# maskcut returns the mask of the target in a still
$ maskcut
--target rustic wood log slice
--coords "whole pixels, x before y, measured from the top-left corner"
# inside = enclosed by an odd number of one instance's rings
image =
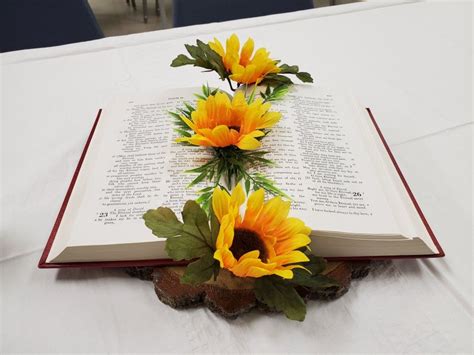
[[[160,267],[154,268],[146,267],[144,268],[127,268],[126,272],[131,276],[146,280],[152,281],[157,295],[161,302],[178,309],[204,305],[214,312],[224,317],[233,319],[256,308],[266,311],[271,311],[257,300],[253,290],[253,278],[244,279],[236,277],[226,270],[221,270],[216,281],[212,280],[197,286],[193,286],[180,283],[180,277],[184,274],[185,267]],[[302,288],[296,289],[305,300],[315,299],[324,300],[332,300],[342,296],[349,290],[352,279],[366,277],[374,263],[364,261],[362,262],[329,262],[324,274],[338,281],[339,286],[313,291]]]

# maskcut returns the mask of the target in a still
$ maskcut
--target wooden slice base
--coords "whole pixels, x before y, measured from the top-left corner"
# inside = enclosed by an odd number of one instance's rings
[[[159,268],[127,268],[126,272],[131,276],[152,281],[157,295],[162,302],[176,309],[204,305],[212,311],[224,317],[233,319],[255,308],[267,311],[271,311],[257,300],[253,291],[253,278],[244,279],[236,277],[226,270],[221,270],[216,281],[212,280],[198,286],[192,286],[180,283],[180,278],[184,272],[185,267],[163,267]],[[297,290],[305,300],[313,299],[332,300],[342,296],[348,291],[352,279],[364,277],[368,274],[372,266],[371,262],[329,262],[325,274],[338,281],[341,286],[310,292],[302,288]]]

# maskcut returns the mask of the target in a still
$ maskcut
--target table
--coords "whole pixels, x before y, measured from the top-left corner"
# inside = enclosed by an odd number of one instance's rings
[[[2,208],[0,264],[1,272],[1,352],[312,352],[472,352],[472,339],[472,5],[468,2],[397,2],[389,3],[360,3],[272,16],[139,34],[50,48],[1,54]],[[253,36],[256,42],[269,48],[274,56],[312,73],[318,84],[350,87],[362,103],[372,109],[410,185],[447,255],[444,259],[396,261],[354,284],[347,295],[332,303],[310,302],[305,323],[290,322],[280,315],[248,314],[234,321],[223,320],[206,309],[174,310],[158,302],[149,283],[130,278],[119,270],[104,269],[38,270],[36,266],[98,108],[119,93],[135,93],[172,87],[195,86],[206,80],[211,85],[220,84],[212,74],[202,74],[192,68],[169,69],[170,60],[197,38],[208,40],[215,36],[223,39],[234,31],[242,37]]]

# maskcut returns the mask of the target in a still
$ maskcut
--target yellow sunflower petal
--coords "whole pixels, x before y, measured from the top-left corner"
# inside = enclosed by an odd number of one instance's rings
[[[244,260],[245,259],[249,258],[252,259],[258,259],[260,254],[260,251],[258,250],[252,250],[254,251],[250,251],[244,254],[239,258],[239,262]]]
[[[234,33],[226,42],[226,50],[225,55],[223,59],[224,65],[228,71],[229,70],[230,70],[234,64],[239,62],[239,55],[240,43],[238,38]]]
[[[287,253],[296,249],[298,249],[307,245],[311,242],[311,240],[308,235],[302,234],[296,234],[296,235],[281,242],[277,242],[274,248],[277,254],[282,254]]]
[[[232,74],[228,77],[232,80],[241,83],[243,83],[243,77],[245,73],[245,67],[237,63],[234,63],[231,68],[231,70]]]
[[[231,214],[226,214],[222,219],[219,231],[216,242],[216,248],[219,249],[226,247],[230,247],[232,244],[234,236],[234,216]]]
[[[248,39],[243,46],[241,51],[240,60],[240,64],[244,66],[248,64],[250,60],[250,58],[253,52],[254,48],[254,43],[253,39],[249,38]]]
[[[245,227],[252,228],[259,214],[264,202],[264,190],[260,188],[260,189],[252,193],[249,197],[247,203],[246,212],[245,212],[243,224]]]
[[[243,189],[240,183],[238,183],[231,193],[230,204],[231,202],[232,206],[239,207],[245,202],[245,197],[246,197]]]
[[[212,205],[214,213],[220,222],[221,222],[223,217],[228,213],[229,209],[230,200],[230,196],[227,191],[224,191],[218,187],[214,189],[212,197]]]
[[[220,41],[216,38],[214,38],[214,42],[209,42],[209,44],[210,48],[216,52],[222,57],[225,55],[224,49]]]
[[[257,130],[255,130],[247,134],[250,136],[256,138],[265,136],[265,133],[263,131]]]
[[[251,277],[258,278],[264,276],[270,275],[275,273],[275,272],[256,266],[253,266],[249,267],[245,275],[247,276],[245,277]]]
[[[243,150],[253,150],[257,149],[261,146],[261,142],[256,139],[250,135],[246,135],[242,136],[238,143],[237,142],[236,146]]]
[[[252,276],[249,271],[253,268],[264,269],[267,275],[271,274],[271,270],[278,266],[274,263],[272,264],[268,264],[257,258],[253,259],[254,258],[245,258],[245,259],[237,261],[231,270],[235,275],[242,277],[259,277],[257,276]]]
[[[229,127],[225,125],[219,125],[212,129],[212,141],[219,147],[224,147],[228,146],[233,145],[232,136],[230,133]]]
[[[242,91],[237,91],[234,95],[232,102],[232,106],[234,107],[243,106],[241,105],[248,106],[247,103],[244,92]]]
[[[293,271],[289,269],[277,269],[273,271],[273,273],[285,279],[292,279],[293,277]]]
[[[282,240],[287,238],[291,238],[294,235],[299,233],[308,235],[311,231],[311,228],[307,227],[302,220],[293,217],[289,217],[279,225],[272,231],[273,234],[277,239]]]
[[[280,196],[273,198],[266,202],[259,216],[258,223],[264,226],[265,230],[269,231],[274,229],[278,227],[287,218],[290,208],[290,202],[282,200]]]
[[[238,51],[240,48],[240,42],[238,37],[236,34],[232,34],[230,38],[226,40],[226,50],[231,52],[234,51]]]
[[[222,248],[217,250],[216,250],[214,254],[214,259],[218,260],[221,268],[232,268],[234,265],[236,261],[231,251],[227,248]]]
[[[303,253],[303,252],[296,250],[291,251],[291,252],[280,255],[274,257],[269,261],[274,262],[275,262],[279,265],[293,264],[298,263],[310,261],[306,254]]]
[[[260,123],[258,124],[256,128],[258,129],[265,128],[269,128],[275,125],[280,120],[282,116],[280,112],[267,112],[262,118]]]
[[[207,146],[212,146],[212,142],[207,138],[200,135],[194,135],[190,137],[181,137],[176,139],[176,142],[187,142],[194,145]]]
[[[183,121],[184,122],[193,130],[195,130],[195,124],[189,119],[183,115],[180,115],[180,117]]]
[[[247,84],[252,84],[256,82],[259,77],[258,71],[258,67],[254,64],[250,64],[245,67],[244,66],[242,71],[241,67],[242,68],[239,64],[234,64],[232,67],[232,75],[230,75],[231,80],[233,80],[240,83]]]

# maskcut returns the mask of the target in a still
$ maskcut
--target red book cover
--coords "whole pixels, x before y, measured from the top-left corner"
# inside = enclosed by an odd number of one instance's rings
[[[46,263],[47,259],[67,206],[70,197],[73,190],[81,168],[102,112],[101,108],[98,113],[84,148],[75,171],[63,202],[41,257],[38,264],[38,268],[46,268],[95,267],[115,267],[148,266],[184,265],[188,262],[178,262],[168,259],[140,260],[115,261],[99,262],[83,262],[61,263]],[[368,113],[389,156],[394,166],[426,229],[437,249],[438,254],[418,255],[380,256],[339,257],[332,257],[326,259],[330,261],[349,260],[367,260],[384,259],[417,258],[442,257],[446,255],[445,254],[434,234],[404,177],[373,115],[370,109],[367,108]]]

